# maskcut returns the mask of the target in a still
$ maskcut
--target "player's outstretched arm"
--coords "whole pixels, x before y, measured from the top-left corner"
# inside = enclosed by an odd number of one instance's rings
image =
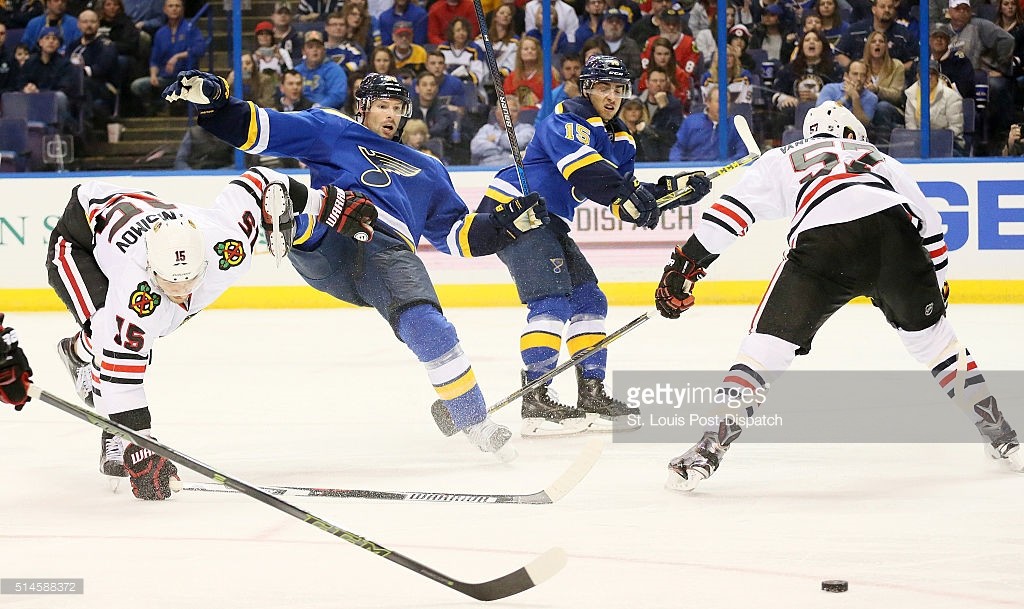
[[[660,176],[654,191],[657,200],[666,195],[689,187],[692,192],[684,196],[661,208],[663,212],[682,206],[694,205],[711,192],[711,181],[704,171],[696,171],[679,176],[671,175]]]
[[[13,329],[3,325],[4,314],[0,312],[0,401],[14,405],[16,410],[20,411],[26,402],[30,400],[27,394],[32,372],[25,355],[18,343],[18,339]]]
[[[461,213],[456,220],[453,216],[449,221],[454,220],[443,244],[434,243],[442,251],[458,257],[475,257],[489,255],[497,252],[526,233],[551,222],[544,200],[536,192],[520,196],[508,196],[493,189],[489,189],[478,209],[491,209],[491,212]]]

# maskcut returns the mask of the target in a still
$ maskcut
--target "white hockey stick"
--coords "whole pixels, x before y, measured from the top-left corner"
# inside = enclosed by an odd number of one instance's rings
[[[707,179],[712,179],[757,160],[761,155],[761,151],[753,137],[748,124],[743,116],[737,115],[734,119],[734,125],[747,151],[747,155],[737,160],[719,168],[707,175]],[[657,202],[660,209],[694,192],[692,188],[688,186],[661,197]],[[689,172],[681,172],[672,177],[677,178],[685,176]]]
[[[543,490],[527,494],[486,494],[410,491],[385,491],[350,489],[283,486],[257,487],[270,495],[284,496],[346,498],[395,501],[455,503],[524,504],[534,505],[555,503],[568,494],[590,471],[601,455],[603,444],[602,440],[592,440],[561,475]],[[222,484],[208,483],[182,483],[182,489],[188,491],[235,493],[239,492]]]

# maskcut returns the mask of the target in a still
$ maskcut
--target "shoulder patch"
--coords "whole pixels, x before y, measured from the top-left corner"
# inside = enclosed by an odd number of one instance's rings
[[[218,264],[219,270],[228,270],[239,265],[244,260],[246,256],[243,245],[240,241],[230,239],[224,241],[218,242],[213,249],[220,257]]]
[[[161,303],[162,299],[160,295],[153,292],[151,287],[148,282],[144,281],[139,283],[135,291],[134,290],[130,297],[129,307],[140,317],[145,317],[151,315]]]

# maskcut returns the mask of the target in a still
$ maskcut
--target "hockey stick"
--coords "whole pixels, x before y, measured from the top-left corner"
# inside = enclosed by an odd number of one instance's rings
[[[748,124],[743,116],[737,115],[734,119],[734,125],[747,150],[747,155],[737,160],[719,168],[707,175],[707,179],[712,179],[741,167],[758,159],[761,155],[760,149],[753,137]],[[663,208],[694,191],[691,187],[687,186],[657,199],[658,208]],[[685,176],[689,172],[680,172],[672,177],[676,179]]]
[[[30,396],[111,433],[134,443],[191,470],[217,481],[248,496],[374,554],[475,599],[487,601],[508,597],[533,587],[552,577],[565,566],[567,558],[562,548],[551,548],[523,567],[490,581],[479,583],[469,583],[456,580],[402,554],[328,522],[254,486],[215,469],[157,441],[42,390],[37,385],[30,385],[28,392]]]
[[[582,350],[561,364],[511,394],[487,409],[488,416],[493,413],[540,386],[552,378],[588,358],[642,324],[654,316],[654,312],[647,312],[636,318],[588,348]],[[452,419],[442,400],[436,400],[430,409],[435,422],[444,435],[451,436],[459,431]]]
[[[506,97],[503,88],[503,78],[498,69],[495,55],[487,27],[481,0],[473,0],[478,25],[485,47],[485,55],[497,98],[501,111],[505,130],[509,139],[511,151],[518,176],[521,192],[525,195],[531,192],[528,185],[521,154],[519,147]]]
[[[346,498],[378,500],[455,503],[521,504],[535,505],[555,503],[569,493],[586,475],[592,468],[600,456],[603,445],[602,440],[592,440],[561,475],[543,490],[527,494],[484,494],[432,492],[360,490],[282,486],[260,487],[260,490],[272,495],[283,496]],[[182,489],[188,491],[232,493],[238,492],[222,484],[206,483],[184,483]]]

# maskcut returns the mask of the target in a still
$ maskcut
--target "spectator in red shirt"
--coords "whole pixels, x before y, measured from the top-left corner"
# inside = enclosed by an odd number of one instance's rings
[[[430,44],[438,45],[446,42],[446,36],[447,28],[454,18],[463,17],[471,24],[472,30],[469,40],[474,40],[479,34],[475,11],[471,0],[439,0],[432,5],[428,12],[428,40]]]

